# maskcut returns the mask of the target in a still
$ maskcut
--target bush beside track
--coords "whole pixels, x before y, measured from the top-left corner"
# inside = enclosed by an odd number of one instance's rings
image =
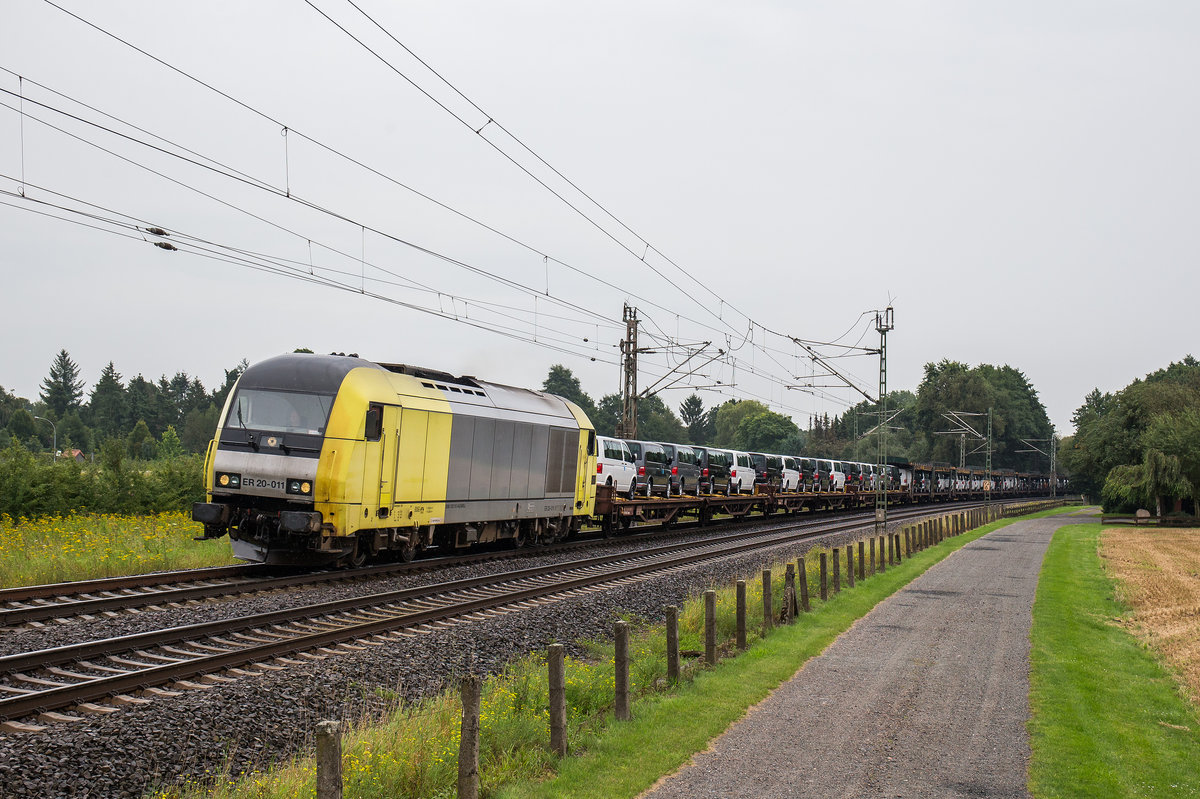
[[[14,444],[0,451],[0,515],[17,520],[82,513],[117,514],[138,514],[191,511],[192,503],[204,499],[202,477],[203,455],[185,455],[148,461],[128,460],[114,450],[94,462],[79,463],[68,456],[52,460],[47,456],[35,455],[19,445]]]

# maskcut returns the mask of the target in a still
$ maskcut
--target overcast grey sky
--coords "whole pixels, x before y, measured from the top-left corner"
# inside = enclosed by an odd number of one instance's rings
[[[806,392],[785,387],[815,368],[794,345],[766,330],[823,341],[878,343],[862,313],[895,299],[895,330],[889,338],[889,387],[915,389],[926,362],[943,358],[1013,365],[1031,378],[1061,434],[1089,389],[1112,390],[1191,351],[1198,247],[1200,6],[1185,2],[1036,2],[737,3],[359,2],[360,7],[483,110],[474,108],[343,0],[177,3],[55,3],[246,104],[240,107],[41,0],[4,0],[0,54],[0,223],[2,386],[32,399],[57,350],[67,348],[91,386],[110,359],[125,377],[188,371],[211,388],[243,357],[253,362],[302,345],[538,387],[552,363],[567,364],[595,397],[617,390],[616,344],[623,301],[640,307],[646,333],[727,348],[734,357],[705,366],[706,405],[735,395],[762,398],[806,427],[809,413],[837,412],[860,397],[845,388]],[[179,153],[182,146],[243,175],[237,180],[65,117],[39,102]],[[247,252],[271,257],[294,274],[345,284],[344,291],[246,267]],[[111,224],[119,213],[168,230],[179,252],[152,247],[153,236]],[[632,229],[625,230],[523,150],[490,116]],[[836,362],[873,393],[878,362],[861,357]],[[505,151],[597,222],[582,218],[502,155]],[[491,227],[507,239],[413,194],[399,182]],[[388,67],[312,8],[337,20],[392,65]],[[646,357],[643,386],[675,355]],[[430,308],[537,344],[408,308]],[[31,200],[90,210],[90,220]],[[33,210],[86,221],[98,230],[42,216]],[[375,170],[354,166],[314,140]],[[663,395],[675,407],[685,390]]]

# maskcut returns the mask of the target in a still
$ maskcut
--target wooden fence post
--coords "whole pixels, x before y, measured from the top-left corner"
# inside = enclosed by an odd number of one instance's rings
[[[746,628],[747,604],[746,584],[745,580],[737,580],[736,585],[736,645],[739,650],[745,650],[747,647],[747,632]]]
[[[797,610],[797,604],[795,580],[795,572],[794,565],[789,562],[786,566],[785,577],[785,585],[783,599],[784,604],[783,617],[786,624],[793,624]]]
[[[879,573],[885,573],[887,564],[885,555],[886,549],[883,536],[878,536],[879,552]]]
[[[615,716],[617,721],[627,721],[631,719],[629,686],[629,624],[622,619],[614,623],[615,655],[615,679],[614,683],[615,693]]]
[[[762,634],[764,638],[773,627],[773,604],[772,581],[771,571],[765,568],[762,572],[763,612],[763,617]]]
[[[860,581],[865,579],[864,561],[865,541],[859,540],[857,545],[858,547],[858,561],[857,565],[858,569],[858,577]]]
[[[548,660],[550,734],[551,748],[558,756],[565,757],[568,751],[565,685],[565,654],[563,644],[551,644],[548,648],[547,662]]]
[[[705,662],[710,665],[714,665],[716,661],[716,591],[711,589],[704,592],[705,616]]]
[[[902,562],[901,539],[900,533],[896,533],[892,535],[895,540],[895,545],[896,561],[898,564]]]
[[[819,589],[820,597],[823,602],[828,600],[828,583],[827,560],[827,553],[822,552],[820,555],[820,565],[819,569],[820,575],[820,582]]]
[[[666,607],[667,663],[667,678],[673,682],[678,681],[680,670],[678,627],[678,606],[671,605]]]
[[[475,675],[466,675],[461,682],[462,715],[460,739],[457,796],[461,799],[477,799],[479,792],[478,757],[479,753],[480,713],[480,678]]]
[[[840,593],[841,587],[840,549],[835,546],[832,551],[832,565],[833,589],[834,593]]]
[[[849,588],[853,588],[855,584],[854,554],[853,551],[854,546],[851,542],[846,548],[847,572],[847,584]]]
[[[800,586],[800,597],[801,607],[804,612],[810,612],[810,606],[807,576],[806,562],[804,557],[799,557],[797,563],[797,568]]]
[[[341,799],[343,794],[340,725],[337,721],[326,720],[317,723],[316,745],[316,791],[317,799]]]
[[[873,576],[876,572],[875,545],[876,544],[874,536],[873,536],[868,539],[869,545],[870,573]]]

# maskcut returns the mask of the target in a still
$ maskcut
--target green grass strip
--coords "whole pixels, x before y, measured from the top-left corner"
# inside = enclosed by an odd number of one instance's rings
[[[812,613],[802,614],[797,624],[779,629],[744,653],[697,674],[693,682],[680,686],[675,693],[652,695],[634,704],[634,721],[609,724],[589,745],[588,752],[560,760],[557,775],[543,781],[510,783],[496,793],[505,799],[557,798],[561,797],[611,799],[636,796],[665,775],[675,771],[770,693],[795,674],[806,661],[822,652],[842,633],[882,601],[911,582],[930,567],[973,540],[1016,521],[1060,513],[1067,509],[1053,509],[1038,514],[994,522],[928,549],[834,596],[827,602],[814,601]],[[815,596],[816,588],[810,581],[810,590]]]
[[[1031,695],[1031,790],[1038,799],[1065,797],[1200,797],[1200,715],[1182,696],[1174,679],[1147,648],[1116,623],[1129,610],[1116,600],[1112,582],[1105,573],[1098,553],[1101,524],[1083,524],[1059,528],[1045,556],[1033,611]]]

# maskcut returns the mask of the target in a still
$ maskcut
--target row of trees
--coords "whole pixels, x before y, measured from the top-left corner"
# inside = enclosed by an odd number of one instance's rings
[[[1070,471],[1074,485],[1089,496],[1101,499],[1107,511],[1128,512],[1140,507],[1155,508],[1157,515],[1188,503],[1194,511],[1200,490],[1200,364],[1190,355],[1111,394],[1094,389],[1074,413],[1075,435],[1062,441],[1060,460]]]
[[[946,360],[926,365],[924,377],[916,393],[905,391],[890,392],[887,401],[889,420],[888,456],[916,461],[960,462],[960,437],[939,434],[952,426],[943,415],[951,411],[986,414],[991,408],[993,467],[1030,471],[1049,471],[1047,458],[1029,451],[1023,440],[1050,439],[1054,431],[1036,390],[1022,372],[1009,366],[980,365],[974,368],[959,362]],[[699,394],[691,394],[680,403],[678,415],[656,395],[640,400],[638,408],[638,431],[643,439],[870,462],[876,458],[878,442],[872,431],[880,425],[879,405],[864,400],[840,415],[812,416],[805,431],[783,415],[754,400],[731,400],[706,409]],[[589,415],[601,435],[614,435],[622,411],[618,394],[608,394],[595,403],[568,368],[557,364],[550,369],[542,389],[571,399]],[[967,439],[968,465],[984,465],[985,457],[979,439]],[[981,417],[976,429],[986,435],[986,420]]]
[[[203,452],[217,425],[219,411],[238,376],[246,366],[245,361],[226,372],[223,384],[209,392],[199,380],[182,371],[169,378],[164,375],[154,382],[139,374],[125,382],[113,363],[107,363],[96,383],[87,393],[77,365],[65,349],[58,353],[41,385],[39,397],[35,402],[15,395],[0,387],[0,450],[15,442],[33,452],[45,451],[55,444],[60,451],[74,449],[96,454],[104,442],[111,439],[123,441],[128,457],[148,459]],[[48,419],[53,426],[40,420]]]
[[[74,510],[128,510],[186,506],[200,491],[200,458],[215,429],[220,409],[245,363],[226,371],[223,385],[211,391],[184,372],[152,382],[139,375],[126,382],[111,362],[87,394],[77,366],[64,349],[54,360],[36,403],[0,390],[0,512],[15,516]],[[1021,372],[1012,368],[944,361],[928,364],[917,392],[900,391],[889,394],[889,456],[920,461],[958,462],[958,438],[937,435],[948,426],[943,416],[946,411],[993,412],[993,466],[1023,470],[1046,470],[1049,465],[1023,450],[1021,439],[1050,438],[1052,429],[1036,391]],[[813,416],[804,431],[791,419],[754,400],[731,400],[707,408],[699,394],[690,394],[675,411],[656,395],[639,402],[639,435],[645,439],[873,462],[878,440],[868,432],[880,424],[877,405],[865,401],[836,416]],[[620,396],[611,393],[594,402],[568,368],[555,364],[543,384],[544,390],[572,399],[584,409],[602,435],[613,435],[621,414]],[[1113,465],[1141,462],[1142,449],[1118,437],[1093,464],[1081,456],[1067,462],[1103,483]],[[1127,413],[1136,393],[1127,389],[1129,397],[1094,396],[1076,415],[1086,423],[1096,416],[1098,431],[1118,430],[1125,423],[1108,411]],[[54,421],[60,451],[75,448],[94,454],[88,469],[32,457],[52,445],[52,428],[33,417]],[[1154,470],[1153,489],[1175,491],[1169,457],[1167,471]],[[1142,486],[1143,476],[1120,472],[1126,484]],[[1193,374],[1195,365],[1190,360],[1167,371]],[[1080,452],[1095,453],[1097,448],[1083,435]],[[983,465],[982,452],[967,457],[969,465]],[[1181,476],[1200,465],[1180,461]],[[1156,433],[1159,448],[1177,446]],[[1181,381],[1172,377],[1148,382],[1176,385]],[[979,441],[969,441],[968,451],[978,448]]]

